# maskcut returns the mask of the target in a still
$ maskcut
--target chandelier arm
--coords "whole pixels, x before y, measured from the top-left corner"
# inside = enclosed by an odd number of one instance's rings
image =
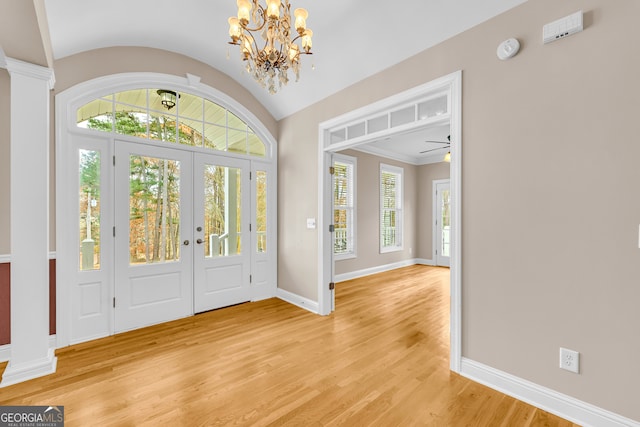
[[[299,35],[297,36],[291,40],[291,44],[295,44],[293,43],[297,41],[297,40],[302,38],[303,36],[304,35]],[[304,49],[300,49],[302,50],[299,50],[299,54],[306,54],[310,55],[314,53],[310,51],[308,52],[307,53]]]
[[[256,5],[254,11],[252,14],[253,21],[256,26],[255,28],[251,28],[247,25],[241,25],[244,30],[249,31],[258,31],[262,30],[265,26],[267,22],[265,11],[260,5]],[[256,0],[254,0],[254,4],[258,4]]]
[[[259,55],[261,51],[258,46],[257,43],[256,39],[254,38],[252,33],[248,32],[247,34],[251,39],[253,43],[254,53],[253,51],[251,56],[250,54],[250,59],[254,58],[258,59],[260,58],[260,55]],[[258,64],[258,62],[254,59],[254,63]]]

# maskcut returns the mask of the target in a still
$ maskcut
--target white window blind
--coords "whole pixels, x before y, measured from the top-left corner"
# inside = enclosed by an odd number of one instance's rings
[[[355,234],[356,229],[355,224],[355,194],[356,158],[350,156],[338,155],[334,155],[334,160],[333,164],[334,170],[333,180],[334,184],[334,253],[336,259],[350,258],[355,256],[356,239]]]
[[[402,250],[403,234],[403,226],[402,222],[403,216],[403,194],[402,190],[403,182],[403,169],[398,167],[382,164],[380,166],[380,253]]]

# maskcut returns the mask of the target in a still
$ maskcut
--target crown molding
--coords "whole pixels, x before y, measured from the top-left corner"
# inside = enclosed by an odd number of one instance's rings
[[[8,57],[0,50],[0,66],[7,69],[10,74],[19,74],[28,77],[46,81],[48,84],[49,90],[53,90],[55,83],[55,76],[53,70],[49,68],[37,65]]]

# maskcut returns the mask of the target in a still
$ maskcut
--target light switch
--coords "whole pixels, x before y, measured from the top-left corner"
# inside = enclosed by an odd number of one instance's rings
[[[316,219],[314,218],[307,218],[307,229],[315,229],[316,227]]]

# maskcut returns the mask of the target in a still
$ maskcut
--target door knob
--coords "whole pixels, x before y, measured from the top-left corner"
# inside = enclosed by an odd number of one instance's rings
[[[202,244],[204,241],[202,239],[198,238],[196,241],[197,244]]]
[[[190,242],[188,241],[190,240],[184,240],[183,244],[186,246],[188,246]]]
[[[202,227],[200,226],[199,225],[196,229],[197,232],[201,232],[202,231]]]

